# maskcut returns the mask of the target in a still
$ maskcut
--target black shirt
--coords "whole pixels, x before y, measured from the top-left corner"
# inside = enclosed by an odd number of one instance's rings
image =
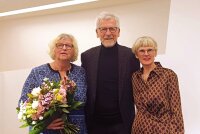
[[[119,107],[119,103],[118,98],[119,100],[118,93],[118,53],[118,45],[116,44],[112,47],[107,48],[102,45],[101,48],[98,66],[98,70],[97,87],[96,97],[95,110],[95,119],[97,122],[104,123],[109,123],[113,122],[116,123],[121,122],[121,117]]]

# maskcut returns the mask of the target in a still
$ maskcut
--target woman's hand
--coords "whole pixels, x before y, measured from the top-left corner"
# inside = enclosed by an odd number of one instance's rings
[[[47,127],[47,129],[51,129],[55,130],[60,129],[64,129],[64,121],[60,118],[53,120]]]

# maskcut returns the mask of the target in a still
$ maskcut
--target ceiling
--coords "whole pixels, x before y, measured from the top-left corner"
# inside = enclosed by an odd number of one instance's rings
[[[64,7],[57,8],[44,10],[40,11],[37,11],[29,13],[25,13],[16,15],[0,17],[0,20],[11,18],[14,18],[23,16],[39,15],[50,14],[62,12],[69,12],[81,10],[88,9],[104,7],[119,5],[131,3],[136,2],[143,1],[145,0],[99,0],[93,2],[81,4]],[[46,5],[56,3],[69,1],[71,0],[0,0],[0,14],[4,12],[5,12],[22,9],[29,8],[33,7]]]
[[[50,4],[61,2],[68,1],[70,0],[0,0],[0,11],[1,13],[4,12],[15,10],[23,9],[24,8],[28,8],[32,7],[45,5]]]

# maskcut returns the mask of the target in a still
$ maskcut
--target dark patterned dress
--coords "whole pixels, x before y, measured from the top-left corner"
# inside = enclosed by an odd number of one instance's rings
[[[132,81],[134,92],[134,97],[137,111],[135,119],[132,128],[132,133],[135,134],[183,134],[184,132],[184,127],[181,107],[180,92],[179,94],[178,80],[177,76],[172,70],[165,68],[164,68],[160,65],[161,64],[156,62],[156,68],[150,72],[149,76],[146,83],[142,78],[143,67],[141,70],[140,70],[134,73],[132,77],[133,81]]]
[[[43,81],[43,79],[46,77],[50,79],[48,80],[53,80],[57,82],[60,81],[60,75],[58,71],[53,70],[50,66],[51,65],[47,63],[37,67],[33,68],[30,73],[24,84],[21,96],[19,102],[24,101],[22,102],[26,101],[27,97],[27,93],[30,93],[33,88],[38,87],[40,86]],[[85,76],[85,70],[81,67],[71,63],[72,67],[68,75],[69,79],[73,80],[77,85],[77,89],[75,93],[74,98],[76,101],[80,101],[85,102],[86,100],[86,92],[87,88]],[[79,126],[80,128],[80,133],[78,134],[87,134],[85,122],[85,117],[84,110],[82,107],[82,109],[75,111],[70,112],[69,117],[70,122]],[[60,131],[58,130],[51,130],[47,129],[41,134],[60,134]]]

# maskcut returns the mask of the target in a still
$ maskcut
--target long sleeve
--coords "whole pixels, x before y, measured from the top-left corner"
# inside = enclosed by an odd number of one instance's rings
[[[181,101],[179,89],[178,80],[177,75],[174,73],[172,73],[172,75],[170,77],[168,85],[169,96],[170,102],[171,115],[170,128],[170,132],[171,130],[173,134],[184,134],[184,126],[182,112],[181,105]]]
[[[23,87],[20,99],[19,98],[18,106],[22,100],[23,102],[27,100],[27,93],[30,93],[32,89],[39,86],[39,82],[37,80],[33,69],[32,69],[25,82],[23,86]]]

